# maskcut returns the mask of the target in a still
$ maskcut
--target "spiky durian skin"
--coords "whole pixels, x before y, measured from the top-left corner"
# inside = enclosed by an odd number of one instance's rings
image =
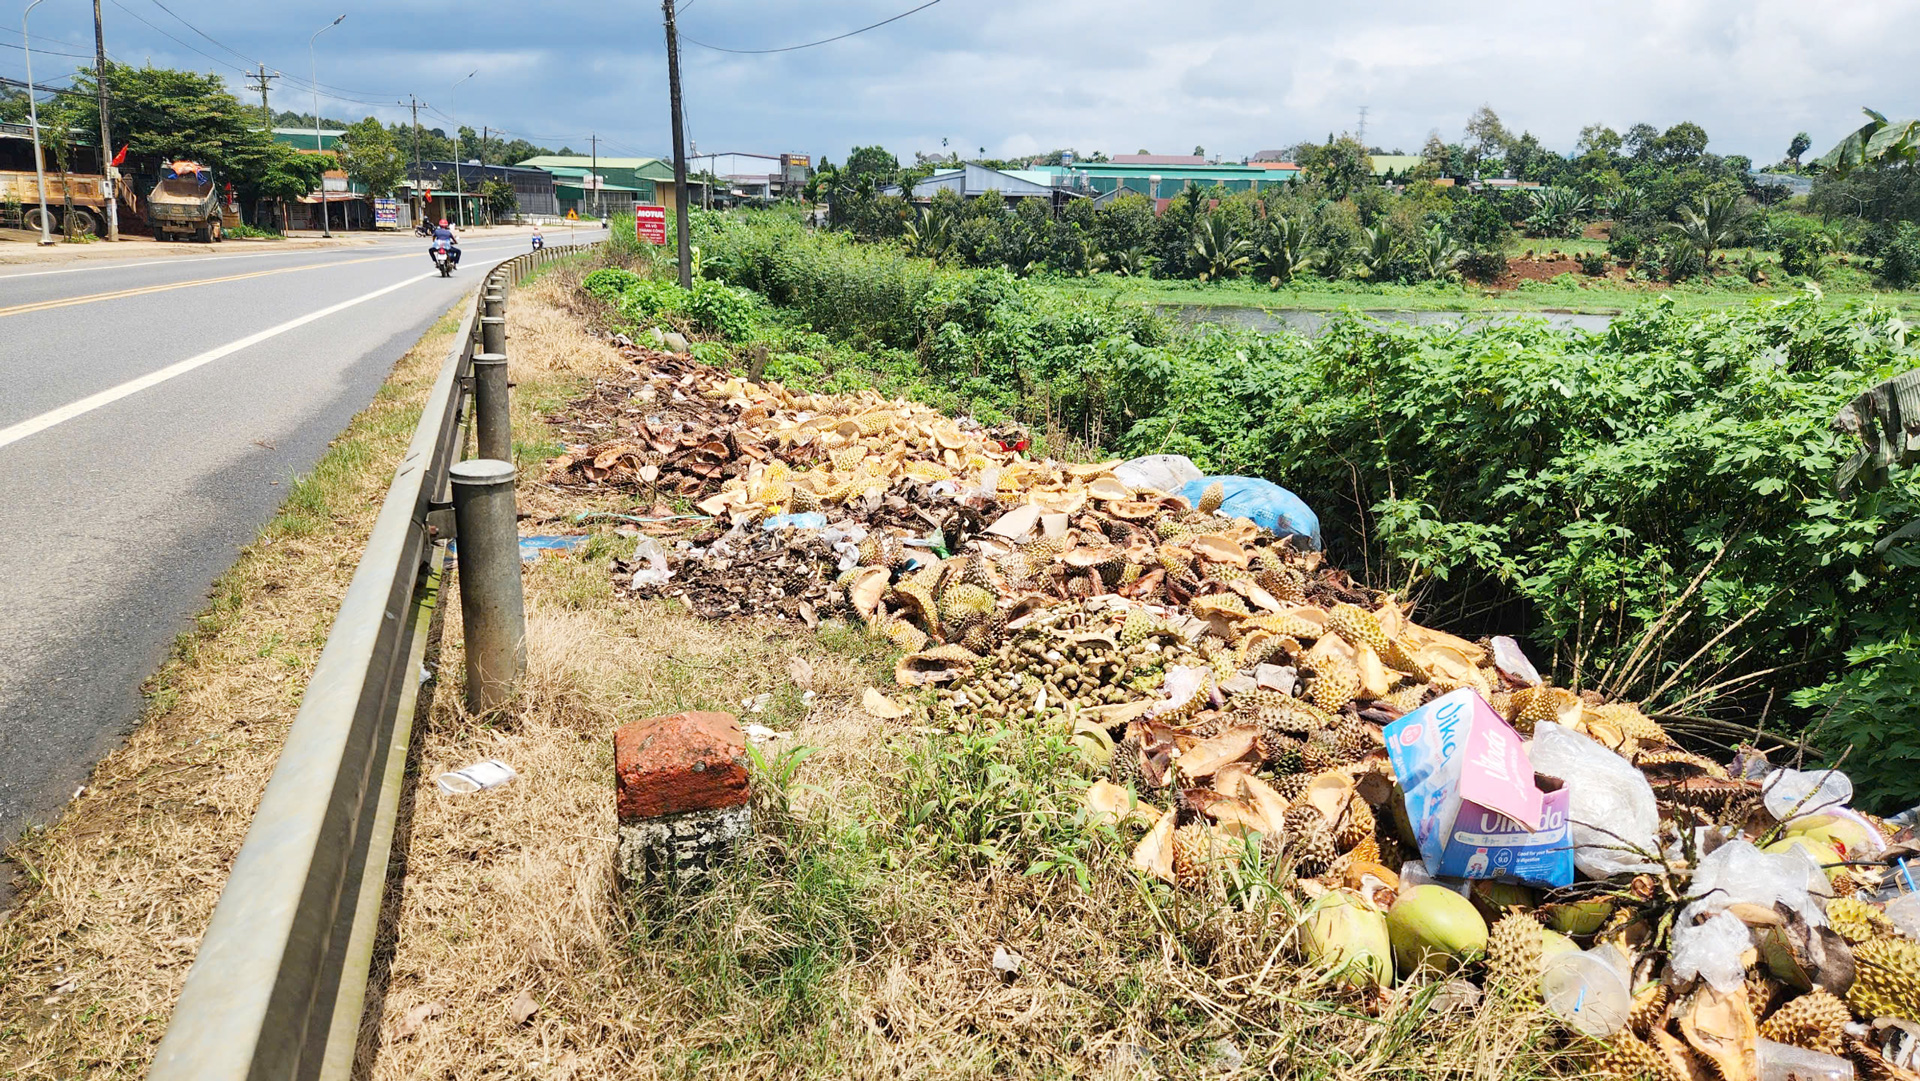
[[[1542,929],[1539,922],[1526,913],[1516,912],[1502,917],[1491,928],[1488,943],[1487,966],[1488,986],[1512,997],[1530,1000],[1538,996],[1542,948]]]
[[[1302,770],[1301,741],[1269,729],[1261,733],[1256,739],[1256,745],[1260,754],[1272,767],[1277,774],[1297,774]]]
[[[1375,831],[1376,820],[1371,808],[1363,799],[1356,795],[1350,798],[1346,814],[1338,829],[1336,843],[1342,850],[1350,850],[1362,843],[1363,839],[1371,839]]]
[[[1332,658],[1320,661],[1316,673],[1316,678],[1308,693],[1315,705],[1328,712],[1336,711],[1353,699],[1360,689],[1361,680],[1358,670],[1350,663]]]
[[[1874,938],[1890,936],[1893,932],[1893,925],[1878,909],[1856,897],[1837,897],[1827,903],[1826,914],[1830,925],[1851,945]]]
[[[1614,1036],[1594,1061],[1594,1071],[1598,1074],[1621,1081],[1673,1081],[1673,1072],[1652,1046],[1638,1036],[1623,1032]]]
[[[1332,833],[1318,810],[1309,806],[1298,806],[1289,809],[1283,817],[1283,826],[1290,839],[1289,849],[1293,852],[1295,873],[1304,877],[1312,877],[1324,873],[1340,855]]]
[[[939,599],[940,611],[943,621],[959,624],[970,624],[994,609],[994,596],[984,588],[966,583],[962,583],[946,590]]]
[[[1847,1001],[1856,1013],[1868,1018],[1887,1016],[1920,1022],[1920,942],[1893,938],[1880,938],[1866,941],[1853,948],[1856,979],[1847,992]]]
[[[929,640],[928,635],[912,624],[903,620],[892,620],[885,625],[884,632],[889,641],[904,652],[911,653],[917,652],[926,646]]]
[[[1120,641],[1123,646],[1130,648],[1145,640],[1153,631],[1157,621],[1145,610],[1137,607],[1128,610],[1121,630]]]
[[[1130,787],[1137,793],[1147,788],[1140,756],[1142,741],[1137,734],[1130,732],[1116,746],[1109,762],[1108,777],[1111,783],[1124,787]]]
[[[1384,653],[1390,645],[1390,641],[1372,612],[1350,603],[1341,602],[1334,605],[1327,615],[1327,627],[1353,646],[1367,645],[1378,653]]]
[[[1627,1027],[1633,1033],[1644,1036],[1652,1029],[1663,1025],[1671,998],[1671,989],[1664,983],[1653,983],[1634,996],[1628,1016]]]
[[[1851,1019],[1851,1014],[1845,1002],[1824,989],[1818,988],[1785,1004],[1760,1026],[1759,1035],[1763,1038],[1818,1052],[1837,1055],[1841,1052],[1845,1026]]]
[[[1224,482],[1216,481],[1207,486],[1203,491],[1196,509],[1201,513],[1207,515],[1213,515],[1224,502],[1225,494]]]
[[[1176,884],[1193,889],[1207,888],[1213,869],[1211,854],[1211,831],[1203,824],[1195,822],[1175,829],[1172,841],[1172,861]]]

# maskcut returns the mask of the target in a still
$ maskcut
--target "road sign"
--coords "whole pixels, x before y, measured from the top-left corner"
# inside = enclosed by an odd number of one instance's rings
[[[569,209],[566,215],[566,219],[570,221],[574,221],[578,220],[578,215],[576,211],[572,209]]]
[[[651,244],[662,245],[666,244],[666,217],[664,207],[659,205],[641,204],[635,206],[636,222],[636,230],[639,238]]]

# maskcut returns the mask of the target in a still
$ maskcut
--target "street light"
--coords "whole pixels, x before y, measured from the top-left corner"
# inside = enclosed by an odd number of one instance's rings
[[[310,39],[310,69],[313,79],[314,129],[317,153],[323,150],[320,129],[319,102],[317,76],[317,62],[315,58],[314,44],[319,35],[340,24],[347,15],[343,14],[330,23],[316,31]],[[326,184],[324,174],[321,182],[320,205],[324,236],[331,239],[330,218],[328,211]]]
[[[477,68],[466,76],[460,78],[451,85],[449,95],[449,118],[454,128],[454,145],[456,217],[461,228],[467,227],[464,216],[465,201],[460,175],[461,154],[459,125],[455,116],[457,109],[455,102],[454,93],[458,86],[477,75]]]
[[[31,63],[30,42],[28,38],[28,16],[43,0],[32,0],[23,12],[22,21],[23,50],[25,58],[27,88],[26,93],[29,102],[30,122],[34,140],[35,167],[38,191],[41,237],[39,244],[45,247],[53,244],[50,231],[50,217],[48,209],[40,126],[38,122]]]

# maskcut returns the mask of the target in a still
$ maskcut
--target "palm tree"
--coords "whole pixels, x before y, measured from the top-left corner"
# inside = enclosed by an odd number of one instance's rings
[[[1255,272],[1268,280],[1270,286],[1276,289],[1307,268],[1311,261],[1309,227],[1303,219],[1279,217],[1272,220],[1265,240],[1254,254],[1253,263]]]
[[[1744,237],[1751,210],[1737,194],[1704,196],[1701,208],[1683,207],[1679,210],[1680,221],[1675,227],[1676,234],[1701,253],[1703,264],[1703,274],[1710,277],[1712,260],[1716,250],[1731,245]]]
[[[1363,237],[1356,255],[1366,278],[1378,280],[1388,275],[1399,252],[1399,247],[1390,233],[1384,226],[1378,229],[1362,229]]]
[[[1422,234],[1421,242],[1415,253],[1428,278],[1438,280],[1451,278],[1468,252],[1450,235],[1442,224],[1436,222]]]
[[[1231,227],[1222,217],[1215,215],[1204,219],[1195,226],[1193,250],[1202,267],[1201,280],[1216,280],[1233,277],[1251,262],[1252,246],[1249,241],[1235,234]]]
[[[1126,249],[1115,251],[1098,253],[1094,258],[1095,268],[1108,270],[1119,276],[1139,277],[1148,273],[1155,259],[1143,245],[1135,245]]]

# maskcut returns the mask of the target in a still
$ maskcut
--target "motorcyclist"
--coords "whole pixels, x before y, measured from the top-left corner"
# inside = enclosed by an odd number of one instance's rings
[[[457,239],[447,220],[443,218],[438,223],[433,232],[433,240],[430,249],[430,256],[443,242],[446,246],[449,258],[454,266],[458,265],[461,253]]]
[[[537,250],[543,248],[544,242],[539,225],[534,225],[531,238],[532,248]]]

